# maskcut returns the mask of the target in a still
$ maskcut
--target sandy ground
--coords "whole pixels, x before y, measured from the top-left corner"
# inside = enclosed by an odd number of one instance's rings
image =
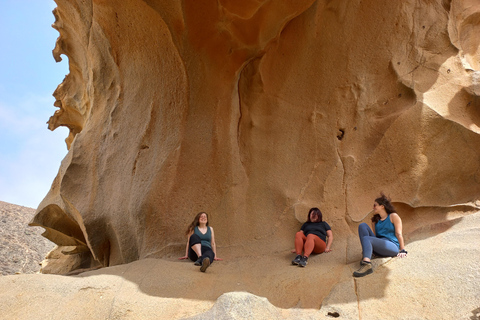
[[[146,259],[127,264],[85,272],[69,276],[34,274],[14,275],[0,277],[0,319],[180,319],[192,317],[198,319],[332,319],[336,311],[341,319],[477,319],[480,314],[480,254],[480,212],[437,226],[431,226],[429,237],[422,233],[408,243],[409,256],[405,259],[393,258],[375,259],[375,273],[357,280],[351,276],[359,261],[345,264],[347,242],[337,241],[333,252],[310,257],[307,268],[292,266],[290,262],[294,255],[288,251],[274,252],[266,256],[245,256],[214,262],[204,274],[191,262],[173,256],[163,259]]]

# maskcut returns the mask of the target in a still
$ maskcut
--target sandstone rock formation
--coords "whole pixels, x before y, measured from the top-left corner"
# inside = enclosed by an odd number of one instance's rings
[[[403,1],[353,0],[239,1],[227,0],[179,1],[155,0],[57,0],[54,26],[60,34],[53,53],[58,62],[63,54],[69,58],[70,72],[54,93],[58,109],[49,121],[50,130],[65,125],[71,130],[66,142],[69,149],[50,191],[39,206],[32,224],[46,228],[45,236],[60,246],[71,246],[70,256],[80,261],[75,267],[112,266],[148,258],[163,258],[183,251],[185,226],[198,211],[207,211],[215,228],[219,251],[225,257],[258,256],[290,249],[294,234],[311,206],[319,206],[335,232],[336,266],[359,259],[359,245],[355,235],[358,222],[367,220],[373,200],[382,190],[392,197],[402,218],[406,235],[429,237],[429,225],[445,226],[451,214],[467,215],[480,207],[480,5],[475,0],[407,0]],[[333,277],[329,289],[339,280]]]
[[[432,319],[477,319],[480,315],[480,250],[477,245],[480,241],[480,211],[464,217],[451,217],[443,224],[448,224],[448,231],[437,233],[447,226],[433,225],[423,233],[429,237],[409,239],[409,256],[403,259],[398,258],[375,260],[375,272],[367,277],[356,279],[350,273],[358,267],[358,261],[348,265],[340,264],[341,258],[337,251],[332,252],[333,256],[323,255],[313,256],[307,268],[292,267],[290,263],[291,256],[288,251],[267,255],[260,259],[255,256],[238,259],[230,259],[213,264],[206,273],[200,273],[192,263],[180,262],[174,256],[167,259],[144,259],[130,263],[83,273],[77,276],[37,275],[17,275],[0,277],[0,319],[38,320],[45,319],[196,319],[334,319],[332,315],[339,314],[338,319]]]

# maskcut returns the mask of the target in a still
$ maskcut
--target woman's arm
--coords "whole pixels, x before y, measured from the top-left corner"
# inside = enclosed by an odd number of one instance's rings
[[[215,255],[214,261],[215,260],[222,260],[221,258],[217,258],[216,248],[216,244],[215,239],[213,227],[210,227],[211,233],[211,241],[212,249]]]
[[[190,237],[193,233],[193,231],[191,232],[187,235],[187,240],[186,247],[185,256],[179,258],[179,260],[188,259],[189,243],[189,239]]]
[[[331,247],[333,240],[333,232],[331,230],[327,230],[327,242],[325,252],[327,253],[331,251],[332,251]]]
[[[397,238],[399,242],[400,247],[400,251],[405,250],[405,248],[403,236],[402,232],[403,227],[401,218],[395,213],[391,213],[390,215],[390,219],[393,224],[394,224],[395,230],[395,235]],[[397,256],[398,256],[402,258],[408,255],[404,252],[400,252]]]

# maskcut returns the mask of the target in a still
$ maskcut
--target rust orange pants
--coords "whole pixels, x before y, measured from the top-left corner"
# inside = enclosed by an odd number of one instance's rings
[[[303,232],[300,231],[295,234],[295,246],[296,254],[299,255],[304,251],[304,256],[308,257],[312,253],[323,253],[326,248],[326,243],[316,235],[312,234],[305,236]]]

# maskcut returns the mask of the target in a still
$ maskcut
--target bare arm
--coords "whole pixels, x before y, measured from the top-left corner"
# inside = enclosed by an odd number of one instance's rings
[[[212,227],[210,227],[211,231],[211,236],[212,234],[211,241],[212,249],[215,255],[214,261],[215,260],[222,260],[221,258],[217,258],[216,248],[216,244],[215,240],[214,231]]]
[[[187,235],[187,239],[186,246],[185,256],[179,258],[179,260],[188,259],[189,243],[189,239],[190,237],[193,233],[193,231],[191,232]]]
[[[327,242],[325,252],[327,253],[331,251],[332,251],[331,246],[333,242],[333,232],[331,230],[327,230]]]
[[[390,213],[390,219],[394,225],[395,229],[395,234],[399,242],[400,248],[400,250],[404,250],[405,248],[403,236],[402,232],[403,227],[401,218],[396,213],[392,213],[391,215]],[[406,253],[399,253],[398,256],[402,258],[406,256]]]

